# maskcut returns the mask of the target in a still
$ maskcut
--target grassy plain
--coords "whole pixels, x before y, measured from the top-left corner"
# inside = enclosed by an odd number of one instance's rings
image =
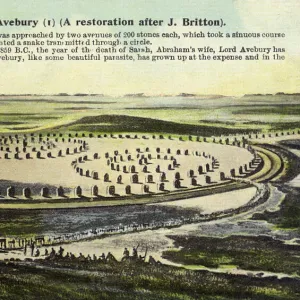
[[[120,97],[116,98],[104,96],[0,96],[0,132],[41,130],[55,127],[72,123],[86,117],[103,115],[103,120],[99,119],[96,123],[93,118],[83,124],[79,121],[76,126],[69,128],[75,130],[82,129],[97,131],[114,131],[119,132],[121,127],[121,120],[118,116],[133,117],[125,120],[130,121],[126,129],[132,132],[144,132],[150,130],[138,123],[136,117],[143,118],[150,126],[154,126],[153,130],[183,134],[187,132],[191,134],[196,133],[207,135],[214,134],[222,134],[239,132],[269,130],[278,130],[300,127],[300,118],[299,114],[300,108],[299,102],[300,96],[282,95],[275,96],[218,97]],[[151,120],[161,121],[156,124]],[[110,121],[109,115],[114,115]]]
[[[266,271],[300,276],[300,262],[298,254],[300,249],[300,245],[285,245],[282,241],[274,240],[270,237],[232,236],[224,238],[198,237],[183,236],[171,236],[175,241],[175,246],[181,250],[173,251],[165,251],[163,257],[175,262],[185,265],[198,265],[213,268],[217,268],[228,265],[233,265],[245,270]]]
[[[7,264],[1,264],[1,274],[0,299],[131,299],[155,300],[162,299],[166,300],[177,299],[255,299],[298,299],[299,293],[298,281],[294,279],[255,278],[239,275],[221,274],[204,271],[193,271],[180,268],[165,266],[154,266],[144,263],[122,263],[106,264],[94,262],[82,263],[59,260],[55,262],[42,262],[36,266],[11,263]]]

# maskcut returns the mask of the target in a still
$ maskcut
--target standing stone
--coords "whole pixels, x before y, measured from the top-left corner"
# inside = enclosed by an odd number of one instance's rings
[[[239,168],[239,174],[243,174],[243,167],[241,165]]]
[[[79,186],[77,186],[74,190],[75,197],[81,197],[82,195],[82,188]]]
[[[131,186],[129,185],[127,185],[125,189],[125,193],[128,195],[131,194]]]
[[[43,187],[41,190],[41,196],[44,197],[49,197],[49,188],[47,187]]]
[[[174,169],[177,165],[177,160],[175,159],[173,159],[173,167]]]
[[[194,177],[195,176],[194,171],[195,170],[189,170],[188,173],[189,178],[190,177]]]
[[[117,182],[118,184],[122,184],[122,175],[119,175],[117,178]]]
[[[160,180],[161,182],[165,182],[166,180],[166,173],[164,172],[162,172],[160,176]]]
[[[205,180],[206,184],[210,184],[211,182],[211,177],[209,176],[205,176]]]
[[[179,172],[176,172],[175,175],[175,179],[180,180],[181,177]]]
[[[153,181],[153,175],[148,175],[147,177],[147,181],[148,183],[152,183]]]
[[[207,162],[206,167],[206,172],[209,172],[210,170],[210,166]]]
[[[174,187],[178,189],[179,188],[181,188],[181,183],[179,179],[176,179],[174,182]]]
[[[220,172],[220,180],[222,181],[226,180],[225,173],[224,172]]]
[[[143,185],[143,192],[145,193],[149,193],[150,191],[149,185]]]
[[[135,184],[139,183],[139,179],[137,174],[133,174],[135,175],[132,175],[131,180],[131,182]]]
[[[109,182],[109,175],[107,172],[104,176],[104,182]]]
[[[236,176],[235,169],[231,169],[230,172],[231,177],[235,177]]]
[[[111,196],[115,195],[115,186],[112,185],[112,186],[107,187],[107,194],[109,195],[113,195]]]
[[[15,197],[15,187],[11,186],[7,188],[7,197],[11,197],[11,198]]]
[[[161,191],[165,191],[165,184],[164,183],[160,183],[158,186],[158,190]]]
[[[24,188],[23,191],[23,196],[26,198],[30,198],[31,196],[31,192],[30,188]]]
[[[95,185],[94,185],[91,190],[91,192],[92,196],[96,196],[96,198],[99,194],[99,190],[97,186]]]

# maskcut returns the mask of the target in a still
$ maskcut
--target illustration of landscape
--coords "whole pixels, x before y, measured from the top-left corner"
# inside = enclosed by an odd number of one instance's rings
[[[279,90],[276,94],[252,94],[237,96],[194,94],[184,91],[180,94],[150,96],[143,92],[117,96],[100,94],[0,95],[0,265],[0,299],[257,299],[300,299],[300,93],[289,94]]]

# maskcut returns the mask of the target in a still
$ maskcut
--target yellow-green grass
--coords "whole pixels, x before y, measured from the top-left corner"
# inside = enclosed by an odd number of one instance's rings
[[[270,181],[278,179],[280,176],[284,175],[284,172],[285,168],[284,163],[282,159],[279,155],[274,152],[262,147],[256,146],[252,146],[256,150],[263,161],[263,166],[261,170],[254,174],[248,177],[250,180],[258,182]]]

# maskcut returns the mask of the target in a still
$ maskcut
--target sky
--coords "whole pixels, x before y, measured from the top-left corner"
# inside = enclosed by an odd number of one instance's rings
[[[12,19],[38,19],[41,23],[44,18],[51,19],[69,18],[73,25],[63,29],[56,27],[50,30],[61,32],[89,32],[93,33],[126,31],[171,32],[175,30],[166,26],[141,28],[137,26],[128,28],[120,27],[75,27],[73,21],[79,19],[109,19],[116,18],[139,20],[146,18],[160,19],[166,22],[172,17],[179,25],[182,18],[192,18],[223,19],[226,24],[224,28],[184,27],[177,25],[176,30],[179,34],[190,31],[195,32],[224,32],[285,33],[286,37],[281,39],[181,39],[175,42],[177,47],[225,46],[268,47],[285,47],[285,61],[264,61],[250,62],[246,61],[230,62],[195,61],[185,62],[178,61],[172,62],[112,62],[108,63],[83,61],[77,62],[32,62],[18,63],[1,61],[0,84],[0,94],[21,94],[25,93],[48,94],[64,92],[69,93],[98,93],[112,95],[121,95],[131,93],[144,93],[149,95],[186,93],[207,94],[239,95],[253,93],[300,92],[300,49],[299,45],[300,29],[300,0],[207,0],[200,1],[156,0],[139,1],[95,0],[74,1],[58,0],[20,1],[20,0],[3,1],[0,17],[1,20]],[[160,38],[153,41],[154,46],[162,45],[168,47],[175,45],[173,41]],[[40,25],[35,28],[23,28],[21,32],[28,33],[46,31]],[[20,32],[20,29],[0,27],[0,33]]]

